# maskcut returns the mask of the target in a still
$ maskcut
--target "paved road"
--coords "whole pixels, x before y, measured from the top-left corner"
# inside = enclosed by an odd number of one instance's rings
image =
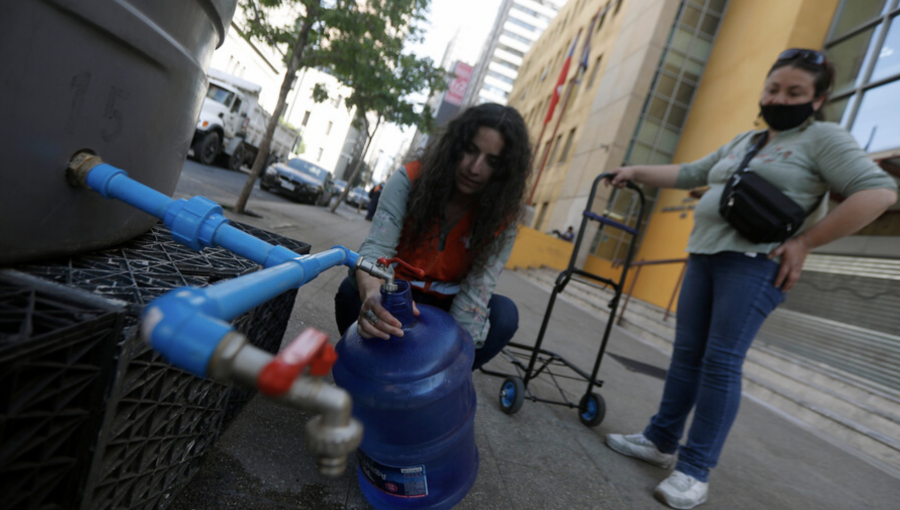
[[[248,177],[247,171],[235,172],[216,167],[204,165],[188,159],[185,164],[175,193],[177,197],[188,197],[196,195],[203,195],[224,205],[233,205]],[[252,212],[255,203],[278,204],[283,206],[295,203],[285,197],[274,193],[262,191],[257,181],[254,186],[251,202],[247,208]],[[357,207],[342,203],[338,210],[345,214],[356,213]],[[361,214],[365,215],[365,210],[361,210]],[[303,205],[297,204],[298,208]]]
[[[481,459],[477,484],[457,508],[463,510],[662,509],[649,493],[666,474],[663,470],[614,454],[602,444],[605,433],[640,431],[658,403],[663,381],[645,373],[631,371],[610,356],[603,361],[600,378],[607,381],[600,391],[609,405],[606,420],[592,430],[580,424],[574,409],[527,402],[519,413],[508,417],[499,410],[496,399],[501,380],[478,372],[474,376],[477,395],[476,437]],[[709,503],[700,508],[712,510],[813,509],[819,510],[896,509],[900,500],[900,482],[848,452],[821,439],[753,401],[744,398],[738,420],[711,481]],[[190,486],[174,498],[171,510],[370,509],[359,491],[353,466],[336,481],[319,478],[302,442],[306,414],[256,397],[217,442]],[[255,188],[248,207],[262,217],[241,217],[235,219],[312,244],[313,253],[337,244],[357,248],[371,225],[351,208],[342,205],[334,215],[324,208],[298,204]],[[605,321],[562,300],[556,303],[545,346],[589,370]],[[334,268],[300,289],[285,338],[289,340],[310,324],[337,338],[332,296],[346,272]],[[503,272],[497,292],[513,297],[520,310],[520,328],[514,341],[533,344],[549,295],[512,272]],[[204,194],[223,203],[232,203],[247,176],[187,162],[176,195]],[[618,356],[665,368],[667,356],[615,329],[608,350]],[[538,379],[529,387],[540,396],[559,399],[558,391],[545,379]],[[585,382],[562,380],[565,395],[577,402],[585,388]],[[508,373],[513,365],[499,358],[488,367]]]

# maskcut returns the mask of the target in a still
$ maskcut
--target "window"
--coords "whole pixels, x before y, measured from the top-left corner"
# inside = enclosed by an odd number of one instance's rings
[[[596,32],[599,32],[601,28],[602,27],[607,13],[609,9],[609,3],[607,3],[607,4],[603,9],[600,16],[599,20],[598,20]]]
[[[561,164],[565,162],[567,158],[572,145],[574,136],[576,131],[577,130],[573,128],[569,133],[566,142],[559,160],[557,164]]]
[[[307,126],[310,116],[311,112],[309,111],[305,111],[302,122],[301,121],[301,126]]]
[[[571,102],[571,100],[574,95],[574,88],[576,85],[576,77],[573,77],[569,82],[567,86],[563,91],[563,95],[560,99],[562,103],[560,106],[561,108],[561,115],[566,112]]]
[[[532,45],[532,41],[527,38],[511,32],[507,30],[502,31],[502,35],[510,38],[517,41],[528,45]]]
[[[491,58],[491,62],[518,72],[519,70],[519,66],[507,61],[501,59],[496,57]]]
[[[590,77],[587,84],[587,87],[592,87],[595,81],[595,79],[600,68],[602,61],[602,54],[596,58],[594,67],[591,72]]]
[[[537,12],[531,9],[529,9],[521,5],[517,4],[513,4],[511,7],[511,10],[517,10],[524,13],[534,17],[535,17],[539,16]]]
[[[342,102],[342,95],[338,94],[335,99],[333,105],[336,108],[340,106]]]
[[[220,103],[226,106],[230,106],[235,94],[232,92],[219,87],[213,84],[210,84],[206,96],[207,98]]]
[[[548,162],[552,164],[553,160],[554,160],[562,139],[562,135],[558,135],[552,148],[552,151],[549,158]]]
[[[534,32],[538,30],[537,27],[511,16],[507,18],[507,21],[523,28],[529,31]]]
[[[503,44],[498,44],[498,49],[502,50],[516,56],[521,58],[525,55],[524,53],[520,51],[510,47]]]
[[[842,0],[834,18],[829,37],[825,45],[825,52],[837,71],[834,92],[824,110],[827,120],[838,122],[848,129],[860,145],[871,154],[900,148],[900,2],[896,0]]]
[[[511,85],[515,83],[515,79],[501,74],[497,72],[492,70],[488,70],[487,75],[492,77],[503,82]]]
[[[317,156],[316,160],[317,162],[321,161],[321,159],[323,155],[323,148],[318,148]]]
[[[237,98],[236,98],[234,103],[230,111],[232,113],[239,113],[242,102],[242,101],[239,97]]]
[[[326,136],[330,135],[330,132],[333,126],[333,122],[331,121],[329,121],[327,125],[327,127],[325,133]]]
[[[727,2],[723,0],[694,1],[685,2],[669,34],[669,41],[655,75],[651,90],[646,99],[623,163],[633,165],[670,163],[679,142],[681,131],[700,79]],[[617,230],[602,227],[592,241],[591,251],[599,257],[608,260],[623,259],[631,241],[630,236]],[[615,190],[607,206],[610,216],[635,228],[638,205],[634,192]],[[652,211],[659,190],[642,184],[647,203],[646,211]],[[612,0],[608,7],[616,14],[622,6],[623,0]],[[599,58],[592,74],[598,72],[600,64]]]
[[[545,145],[545,147],[543,153],[542,158],[538,164],[543,164],[545,163],[552,144],[552,140],[548,140]]]
[[[541,206],[540,211],[536,218],[534,225],[533,223],[533,228],[540,231],[544,222],[545,216],[549,207],[549,202],[544,202]]]

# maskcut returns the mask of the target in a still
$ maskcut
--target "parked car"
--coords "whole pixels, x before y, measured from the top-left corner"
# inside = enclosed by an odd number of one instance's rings
[[[361,208],[367,208],[369,203],[369,199],[368,194],[362,187],[355,187],[347,194],[346,201],[349,204],[356,206],[362,203]]]
[[[348,183],[344,180],[336,180],[335,179],[334,184],[335,195],[337,195],[342,194]]]
[[[314,164],[298,158],[293,158],[284,163],[277,163],[268,167],[260,181],[261,189],[272,192],[282,194],[294,200],[308,202],[320,206],[328,206],[334,194],[334,183],[329,172],[323,168]]]

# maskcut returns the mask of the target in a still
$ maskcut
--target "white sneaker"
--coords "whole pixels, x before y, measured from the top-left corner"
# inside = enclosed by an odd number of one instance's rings
[[[670,468],[674,464],[675,458],[675,454],[667,454],[660,451],[652,442],[645,438],[642,433],[629,435],[615,434],[608,434],[606,437],[606,443],[610,448],[619,453],[628,456],[640,459],[659,467],[666,469]]]
[[[702,482],[691,476],[679,471],[673,471],[671,475],[660,483],[655,489],[653,494],[655,498],[673,508],[681,510],[691,509],[707,501],[708,487],[708,483]]]

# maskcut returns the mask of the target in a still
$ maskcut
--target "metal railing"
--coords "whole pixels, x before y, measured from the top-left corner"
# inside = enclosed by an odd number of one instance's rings
[[[668,317],[684,276],[686,270],[688,258],[670,259],[652,260],[648,261],[642,260],[632,263],[631,266],[637,268],[628,290],[621,311],[617,320],[617,324],[621,324],[636,283],[640,277],[642,266],[659,265],[679,263],[682,264],[682,268],[665,311],[663,318],[664,322]]]

